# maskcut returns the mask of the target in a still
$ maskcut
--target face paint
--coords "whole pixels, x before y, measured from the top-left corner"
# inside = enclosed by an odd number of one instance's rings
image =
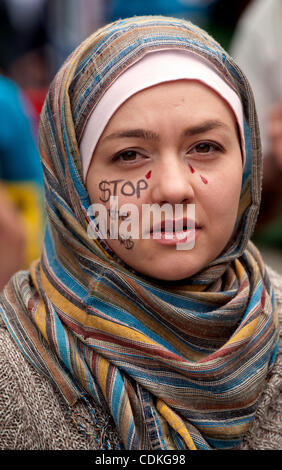
[[[151,173],[151,170],[145,175],[146,179],[150,179],[152,171]]]
[[[201,179],[204,184],[208,184],[208,180],[204,177],[201,175],[200,174]]]
[[[208,182],[206,178],[201,175],[200,174],[201,179],[204,184],[208,184]],[[191,164],[189,162],[188,166],[189,164],[189,168],[192,174],[196,172],[195,171]]]
[[[119,220],[126,220],[129,216],[130,214],[128,213],[124,214],[120,214],[118,210],[119,209],[115,209],[114,211],[110,209],[107,210],[110,219],[116,220],[117,216]]]
[[[111,196],[116,196],[119,188],[121,194],[128,197],[136,195],[139,199],[142,191],[148,188],[148,185],[145,179],[141,179],[135,184],[130,181],[125,181],[125,183],[123,179],[120,179],[111,181],[104,180],[100,181],[99,186],[100,193],[99,200],[105,203],[109,201]]]
[[[134,243],[131,236],[127,238],[124,238],[120,236],[119,237],[120,244],[124,246],[125,248],[129,250],[133,248],[134,247]]]
[[[192,174],[195,172],[194,168],[192,167],[190,163],[188,164],[190,169],[190,170]]]

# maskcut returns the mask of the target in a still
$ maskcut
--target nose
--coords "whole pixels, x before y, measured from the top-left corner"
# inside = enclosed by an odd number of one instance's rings
[[[189,169],[188,162],[183,160],[176,155],[171,154],[161,157],[156,173],[158,173],[154,179],[154,185],[152,189],[151,196],[153,203],[163,204],[167,203],[174,204],[190,204],[194,202],[195,194],[194,196],[193,175]]]

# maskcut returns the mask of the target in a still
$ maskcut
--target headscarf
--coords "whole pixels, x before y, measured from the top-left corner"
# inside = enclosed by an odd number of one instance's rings
[[[198,55],[181,50],[169,49],[170,50],[155,51],[147,54],[124,71],[115,80],[95,105],[87,121],[79,146],[84,178],[86,178],[89,167],[92,160],[93,153],[104,130],[113,115],[126,100],[140,91],[162,83],[181,80],[191,80],[199,82],[215,92],[227,104],[235,119],[238,131],[242,153],[242,157],[243,165],[245,162],[244,145],[244,126],[243,111],[241,101],[238,95],[216,71],[210,64]]]
[[[16,274],[6,288],[1,298],[1,314],[15,341],[30,361],[56,384],[70,407],[81,398],[93,400],[111,414],[125,449],[198,449],[231,448],[239,446],[253,419],[270,370],[274,362],[278,333],[278,322],[273,290],[258,251],[250,241],[259,208],[261,185],[261,158],[259,134],[253,97],[245,77],[227,54],[210,36],[193,24],[179,19],[149,16],[120,20],[101,29],[80,45],[66,61],[52,82],[41,117],[40,147],[44,171],[47,219],[47,226],[41,259],[31,266],[30,271]],[[93,240],[87,236],[89,198],[83,179],[79,145],[88,117],[105,92],[123,71],[151,51],[165,49],[187,50],[208,60],[240,97],[244,111],[244,133],[246,161],[244,168],[240,201],[234,235],[222,253],[204,269],[190,278],[173,282],[159,281],[136,273],[114,255],[102,239]]]

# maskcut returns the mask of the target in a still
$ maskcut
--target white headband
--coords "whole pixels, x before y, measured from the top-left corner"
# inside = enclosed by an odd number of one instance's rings
[[[218,93],[230,106],[236,118],[240,132],[242,150],[244,153],[244,125],[242,104],[238,96],[222,77],[216,71],[216,70],[197,55],[186,51],[174,50],[164,50],[166,51],[151,52],[145,56],[119,76],[102,97],[90,116],[86,125],[80,144],[80,151],[82,162],[84,180],[85,180],[92,157],[98,141],[110,119],[118,108],[130,97],[140,91],[163,82],[187,79],[200,81],[208,86]],[[243,161],[245,161],[245,155],[243,155]]]

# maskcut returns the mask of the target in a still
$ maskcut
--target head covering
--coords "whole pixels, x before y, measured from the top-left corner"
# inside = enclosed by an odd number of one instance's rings
[[[278,334],[277,314],[272,287],[259,253],[250,241],[259,208],[261,184],[261,157],[258,126],[252,94],[244,76],[228,55],[210,36],[193,24],[179,19],[160,17],[135,17],[116,22],[101,29],[78,47],[65,63],[53,81],[42,112],[40,135],[40,145],[45,179],[47,226],[42,257],[31,266],[30,273],[18,273],[6,287],[0,303],[1,314],[13,337],[30,362],[56,384],[70,408],[80,399],[92,400],[109,410],[119,433],[122,445],[127,449],[191,449],[234,448],[240,444],[255,415],[259,399],[274,361]],[[222,253],[202,271],[180,282],[160,282],[140,275],[121,262],[101,240],[90,239],[87,234],[89,198],[83,179],[79,146],[90,115],[105,93],[122,73],[149,53],[168,49],[187,51],[209,62],[240,98],[244,113],[244,132],[246,163],[244,167],[241,196],[234,235]]]
[[[86,177],[87,173],[96,145],[108,122],[118,108],[130,97],[138,92],[147,88],[164,82],[187,79],[199,81],[215,91],[230,107],[238,124],[241,146],[244,153],[244,126],[242,105],[239,97],[226,81],[221,78],[214,68],[202,58],[196,55],[186,51],[172,49],[163,51],[153,52],[144,56],[136,63],[123,72],[112,84],[94,108],[87,122],[79,147],[81,156],[84,180]],[[243,153],[243,161],[246,157]]]

